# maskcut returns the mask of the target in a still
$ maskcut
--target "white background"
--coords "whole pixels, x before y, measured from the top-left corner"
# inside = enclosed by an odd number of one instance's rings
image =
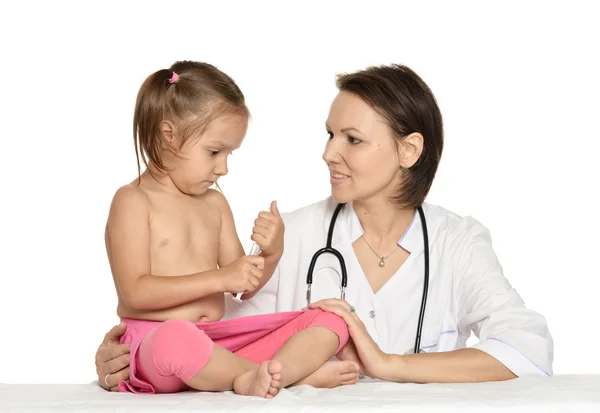
[[[328,174],[321,157],[326,139],[324,124],[335,90],[334,74],[384,63],[405,63],[417,71],[434,91],[444,116],[446,143],[438,175],[427,201],[479,219],[489,228],[506,275],[530,307],[546,315],[555,341],[555,373],[600,373],[598,312],[599,178],[600,65],[598,61],[600,32],[594,2],[374,2],[198,2],[159,1],[155,2],[9,2],[3,5],[0,20],[1,61],[0,70],[1,161],[0,292],[0,382],[89,382],[95,378],[94,353],[105,332],[116,323],[116,298],[104,249],[103,230],[113,191],[136,176],[131,121],[136,92],[145,76],[180,59],[202,60],[215,64],[239,82],[254,116],[245,143],[230,159],[230,174],[220,183],[234,210],[240,236],[247,249],[253,218],[275,198],[286,212],[326,197],[329,192]]]

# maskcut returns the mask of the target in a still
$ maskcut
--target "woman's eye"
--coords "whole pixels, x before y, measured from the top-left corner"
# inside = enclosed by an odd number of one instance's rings
[[[213,156],[217,156],[215,155],[219,154],[219,151],[211,151],[213,150],[209,151],[209,153]]]
[[[328,140],[331,140],[333,137],[333,133],[329,131],[327,132],[328,136]]]
[[[361,143],[361,140],[358,139],[350,136],[348,136],[348,140],[351,144],[355,145],[356,144]]]

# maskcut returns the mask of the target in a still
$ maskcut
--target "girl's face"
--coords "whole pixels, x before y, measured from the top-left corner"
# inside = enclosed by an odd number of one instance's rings
[[[364,101],[352,93],[341,91],[332,103],[326,125],[326,129],[329,136],[323,157],[330,171],[330,180],[333,198],[338,202],[362,201],[389,197],[396,193],[402,181],[400,152],[394,142],[395,138],[383,118]]]
[[[173,134],[172,145],[178,157],[166,151],[165,167],[171,169],[168,173],[171,180],[178,190],[189,195],[201,195],[221,177],[226,175],[228,171],[227,162],[228,156],[235,150],[239,148],[246,134],[248,125],[248,117],[241,115],[224,115],[212,121],[201,137],[190,137],[180,149],[176,130]]]

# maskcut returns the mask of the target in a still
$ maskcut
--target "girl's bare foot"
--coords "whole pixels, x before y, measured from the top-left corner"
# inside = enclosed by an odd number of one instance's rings
[[[326,362],[323,366],[306,378],[294,384],[294,386],[301,385],[309,385],[318,388],[334,388],[339,386],[355,384],[359,378],[359,366],[355,362],[349,361],[340,361],[336,360]]]
[[[242,395],[263,397],[268,398],[273,398],[279,392],[282,366],[281,363],[275,360],[263,362],[257,369],[242,374],[235,378],[233,385],[235,393]]]

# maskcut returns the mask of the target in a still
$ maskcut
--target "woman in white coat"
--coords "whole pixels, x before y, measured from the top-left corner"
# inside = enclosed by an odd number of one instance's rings
[[[338,77],[339,93],[332,103],[326,125],[328,140],[323,157],[329,168],[332,191],[331,198],[282,215],[285,226],[285,249],[276,271],[257,294],[242,305],[228,304],[228,318],[260,313],[298,310],[306,306],[306,277],[313,254],[325,246],[332,217],[338,204],[345,204],[338,214],[330,245],[341,253],[347,267],[347,287],[344,300],[340,299],[341,269],[337,258],[330,254],[321,255],[314,266],[311,306],[334,312],[346,319],[352,339],[338,357],[357,362],[365,376],[400,382],[468,382],[504,380],[526,375],[552,375],[553,342],[544,317],[526,308],[523,301],[506,279],[492,247],[490,236],[485,227],[473,218],[459,216],[441,207],[424,202],[437,170],[443,147],[442,118],[433,94],[420,77],[406,66],[392,65],[372,68]],[[117,345],[122,329],[116,328],[107,334],[97,353],[96,362],[99,381],[103,388],[111,388],[128,373],[126,347]],[[428,243],[429,277],[419,352],[414,351],[417,335],[417,324],[423,302],[426,239]],[[465,344],[473,331],[480,342],[468,349]],[[419,205],[426,220],[421,219]]]

